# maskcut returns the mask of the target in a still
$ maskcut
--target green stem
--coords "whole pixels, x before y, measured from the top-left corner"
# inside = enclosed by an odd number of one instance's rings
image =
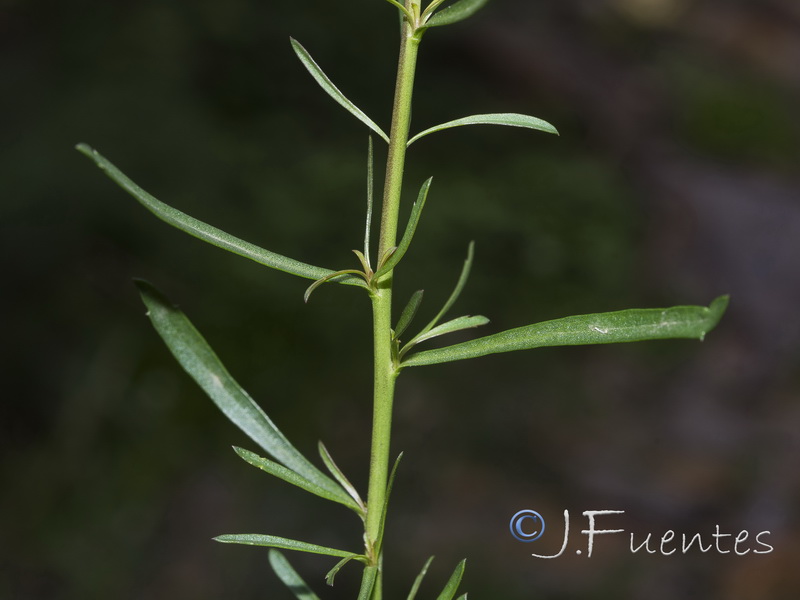
[[[381,230],[378,254],[379,260],[387,250],[395,245],[403,174],[411,115],[411,102],[420,35],[410,24],[404,22],[398,67],[392,120],[382,207]],[[414,14],[419,15],[419,0],[409,0],[408,7]]]
[[[391,316],[393,272],[388,272],[379,279],[372,295],[374,348],[374,404],[367,515],[365,527],[367,550],[371,565],[381,566],[382,560],[381,519],[386,497],[389,470],[392,410],[395,382],[397,373],[392,356],[392,323]],[[418,48],[420,40],[415,25],[405,20],[402,30],[401,41],[384,189],[378,254],[379,260],[396,242],[399,209],[411,112],[411,103]],[[417,20],[420,13],[420,0],[407,0],[405,6]],[[373,589],[372,600],[379,600],[382,596],[380,575]]]
[[[374,398],[372,440],[366,526],[367,541],[371,562],[376,565],[380,555],[379,541],[382,511],[386,498],[386,490],[388,482],[392,410],[395,382],[397,374],[392,356],[391,321],[391,288],[378,289],[372,298],[373,312],[374,344]]]

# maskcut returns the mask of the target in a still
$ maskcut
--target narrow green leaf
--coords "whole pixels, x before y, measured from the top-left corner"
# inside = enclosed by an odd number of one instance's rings
[[[292,592],[298,600],[320,600],[318,596],[314,593],[290,564],[283,554],[277,550],[273,549],[269,551],[269,560],[273,570],[280,579]]]
[[[350,557],[355,558],[361,555],[350,552],[308,543],[296,540],[269,535],[261,534],[226,534],[213,538],[214,540],[223,543],[227,543],[267,547],[340,557]]]
[[[369,264],[369,259],[359,250],[353,249],[352,251],[354,252],[362,265],[363,273],[367,274],[370,273],[371,268]]]
[[[335,462],[327,449],[321,441],[318,441],[318,448],[320,455],[329,471],[349,495],[355,502],[360,510],[359,512],[363,515],[365,512],[365,505],[363,501],[354,486],[347,478]]]
[[[406,600],[414,600],[421,584],[434,558],[432,555],[425,563],[420,572],[416,578],[408,596]]]
[[[452,600],[455,596],[458,587],[464,574],[466,559],[463,559],[457,566],[447,583],[443,591],[437,598],[437,600]]]
[[[334,585],[335,576],[339,571],[344,566],[349,562],[354,559],[362,559],[365,557],[359,556],[351,556],[344,558],[340,561],[327,573],[325,578],[327,585],[332,586]]]
[[[363,255],[365,258],[365,272],[371,271],[370,256],[370,238],[373,208],[374,186],[374,157],[372,136],[369,136],[368,141],[367,191],[367,207]]]
[[[308,287],[304,293],[304,302],[307,303],[313,291],[323,284],[332,281],[336,281],[336,278],[349,274],[355,275],[363,278],[363,272],[353,269],[347,269],[334,272],[331,272],[315,281]]]
[[[401,313],[400,317],[396,326],[394,335],[395,339],[399,339],[399,338],[411,323],[418,310],[421,303],[424,291],[422,290],[417,290],[411,297],[409,301]]]
[[[415,135],[408,141],[407,145],[411,145],[415,141],[432,133],[451,128],[470,125],[499,125],[517,127],[537,130],[558,135],[558,132],[554,126],[543,120],[535,117],[513,113],[499,113],[495,114],[488,114],[474,115],[447,122],[427,129]]]
[[[148,315],[155,328],[182,367],[208,395],[220,409],[231,421],[279,462],[316,486],[347,503],[351,500],[337,483],[325,475],[306,459],[285,437],[264,412],[232,377],[205,340],[185,315],[152,285],[137,279],[136,283],[148,311]]]
[[[363,514],[363,508],[356,502],[339,494],[332,494],[326,489],[316,485],[293,471],[283,466],[278,463],[262,457],[245,449],[234,446],[233,449],[245,462],[293,485],[326,499],[340,503],[352,509],[359,514]]]
[[[442,26],[455,23],[465,19],[471,16],[486,4],[488,0],[460,0],[436,13],[428,19],[424,26],[429,27]]]
[[[413,17],[410,12],[406,9],[404,5],[400,3],[396,0],[388,0],[386,1],[398,8],[400,12],[401,16],[401,21],[404,17],[409,23],[413,22]]]
[[[411,341],[415,342],[417,338],[424,335],[437,325],[440,319],[449,311],[460,295],[464,287],[469,276],[474,256],[474,240],[468,245],[468,252],[456,285],[450,296],[440,311]]]
[[[396,459],[392,469],[387,483],[387,487],[383,506],[381,510],[381,518],[376,545],[379,550],[382,546],[385,524],[388,511],[388,506],[397,470],[404,453],[401,452]]]
[[[372,591],[378,576],[378,567],[374,566],[364,568],[362,580],[357,600],[370,600],[372,597]]]
[[[415,338],[415,344],[449,333],[459,331],[464,329],[478,327],[489,323],[489,319],[480,315],[474,316],[462,316],[446,322],[433,328],[425,334]]]
[[[378,264],[378,268],[376,272],[379,272],[383,266],[388,262],[397,250],[398,248],[397,246],[388,247],[384,252],[379,258]]]
[[[423,183],[419,192],[417,201],[413,205],[404,234],[395,252],[383,263],[375,274],[375,277],[379,277],[393,269],[400,261],[408,249],[412,240],[418,224],[420,216],[425,204],[430,186],[432,181],[432,176]]]
[[[421,16],[421,19],[423,23],[427,21],[430,17],[438,8],[442,4],[448,0],[432,0],[424,10]]]
[[[401,366],[419,366],[465,359],[496,353],[550,346],[597,344],[640,341],[653,339],[686,338],[702,339],[718,323],[728,304],[728,296],[721,296],[713,301],[709,307],[693,306],[680,306],[664,309],[632,309],[613,312],[566,317],[517,328],[447,347],[420,352],[411,356],[403,362]]]
[[[137,185],[108,160],[86,144],[79,144],[76,148],[90,159],[114,181],[156,216],[174,227],[208,243],[266,266],[308,279],[318,279],[332,274],[331,270],[307,264],[272,252],[238,238],[188,215],[158,200]],[[335,281],[340,283],[365,287],[364,281],[358,277],[344,276]]]
[[[327,93],[337,102],[357,118],[369,127],[388,143],[389,138],[376,123],[347,98],[342,93],[333,83],[313,59],[307,51],[297,40],[290,38],[291,44],[297,56],[312,76],[323,89]]]

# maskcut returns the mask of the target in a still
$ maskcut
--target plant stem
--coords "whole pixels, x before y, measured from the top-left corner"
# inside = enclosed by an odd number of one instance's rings
[[[392,410],[396,374],[392,356],[391,321],[391,288],[377,290],[373,297],[374,379],[374,397],[372,438],[369,485],[367,503],[366,531],[368,548],[373,554],[370,558],[377,564],[380,554],[378,544],[383,506],[386,500],[386,489],[388,481]]]
[[[387,250],[395,245],[402,183],[411,114],[411,102],[418,49],[420,41],[419,33],[405,21],[401,40],[394,101],[382,207],[381,228],[378,254],[379,260]],[[419,15],[419,0],[409,0],[407,7],[415,14]]]
[[[374,351],[374,402],[367,517],[365,527],[367,550],[372,565],[380,566],[382,553],[381,527],[383,510],[386,500],[390,455],[392,408],[397,373],[392,356],[392,324],[391,315],[393,272],[388,272],[379,280],[372,296]],[[419,40],[415,25],[406,20],[403,22],[384,189],[378,255],[378,260],[396,243],[398,218],[406,151],[411,114],[411,103]],[[405,6],[417,19],[420,13],[420,0],[407,0]],[[372,595],[373,600],[382,598],[381,584],[382,578],[379,573]]]

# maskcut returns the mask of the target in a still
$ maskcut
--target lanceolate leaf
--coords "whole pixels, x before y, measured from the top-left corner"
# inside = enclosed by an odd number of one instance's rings
[[[326,489],[318,486],[291,470],[271,460],[261,457],[254,453],[244,449],[234,446],[234,451],[247,463],[287,482],[326,499],[341,503],[352,509],[359,514],[363,512],[358,503],[353,500],[346,501],[340,494],[332,494]]]
[[[289,38],[295,53],[312,76],[323,89],[326,92],[337,102],[370,128],[388,143],[389,138],[384,131],[362,111],[346,97],[342,93],[333,83],[317,64],[303,46],[293,38]]]
[[[355,558],[361,555],[350,552],[317,545],[304,542],[275,536],[260,534],[227,534],[213,538],[217,542],[269,547],[339,557],[351,557]]]
[[[306,583],[293,568],[283,554],[277,550],[270,550],[269,555],[270,564],[276,574],[281,580],[293,593],[298,600],[320,600],[318,596],[312,591]]]
[[[499,125],[517,127],[537,130],[558,135],[558,132],[554,126],[544,120],[531,116],[513,113],[499,113],[497,114],[490,114],[474,115],[447,122],[427,129],[415,135],[408,141],[408,145],[429,134],[446,129],[462,126],[473,125]]]
[[[437,598],[437,600],[451,600],[454,598],[464,573],[466,560],[464,558],[457,566],[447,583],[443,591]]]
[[[393,269],[400,261],[408,249],[418,224],[421,213],[425,205],[432,178],[428,178],[423,184],[419,192],[417,201],[413,205],[406,229],[398,247],[388,260],[381,266],[375,274],[375,277],[379,277]]]
[[[88,157],[114,181],[156,216],[167,223],[201,240],[269,267],[309,279],[318,279],[333,273],[333,271],[301,262],[272,252],[238,238],[188,215],[158,200],[137,185],[108,160],[86,144],[80,144],[75,148]],[[365,287],[363,279],[350,275],[345,275],[334,280],[340,283]]]
[[[291,444],[262,410],[232,377],[205,340],[183,313],[149,283],[138,279],[137,284],[143,300],[148,309],[148,315],[155,328],[182,367],[200,386],[231,421],[278,461],[317,487],[324,489],[331,495],[339,498],[342,503],[349,504],[351,500],[342,488],[313,465]]]
[[[420,366],[477,357],[495,353],[549,346],[599,344],[673,338],[694,338],[702,340],[707,333],[716,326],[728,304],[728,296],[723,296],[714,300],[708,308],[699,306],[681,306],[664,309],[634,309],[612,312],[568,317],[517,328],[439,349],[425,351],[414,354],[404,361],[401,366]]]
[[[437,12],[425,23],[425,27],[442,26],[458,22],[471,16],[487,3],[488,0],[460,0]]]

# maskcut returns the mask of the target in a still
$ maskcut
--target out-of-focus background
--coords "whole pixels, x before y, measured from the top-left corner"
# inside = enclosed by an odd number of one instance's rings
[[[704,303],[730,292],[730,312],[706,340],[531,351],[405,371],[399,382],[393,449],[403,452],[387,535],[387,598],[403,598],[427,555],[437,555],[419,597],[433,598],[459,559],[469,559],[463,590],[483,599],[796,599],[800,590],[800,318],[800,5],[794,0],[496,0],[470,21],[426,34],[420,58],[413,129],[480,112],[526,112],[555,123],[561,137],[508,128],[464,128],[434,135],[413,145],[407,172],[408,201],[424,177],[436,175],[424,218],[397,278],[398,302],[424,287],[423,319],[434,315],[454,284],[469,241],[477,241],[473,275],[455,310],[492,318],[483,333],[571,314],[645,306]],[[313,456],[320,438],[361,489],[365,487],[370,419],[370,322],[367,298],[353,287],[325,286],[303,305],[306,282],[214,249],[157,221],[72,148],[80,141],[92,144],[159,199],[264,247],[323,267],[349,268],[362,239],[367,130],[322,93],[294,57],[287,38],[297,37],[349,97],[387,128],[396,58],[396,14],[386,1],[192,1],[2,0],[0,8],[0,241],[2,248],[2,400],[0,406],[0,597],[16,600],[292,598],[267,567],[266,550],[216,545],[210,538],[221,533],[261,532],[356,549],[360,543],[356,518],[250,468],[229,449],[233,443],[254,449],[180,370],[146,320],[131,279],[146,277],[180,304],[236,376],[302,451]],[[721,533],[748,531],[747,552],[630,553],[628,535],[699,534],[710,544],[717,524]],[[321,581],[332,560],[298,557],[295,562],[323,598],[353,598],[358,569],[345,568],[331,590]],[[508,534],[510,515],[526,507],[543,513],[549,527],[542,541],[523,545]],[[599,537],[587,559],[583,510],[625,510],[597,524],[627,532]],[[571,545],[563,557],[545,561],[529,555],[558,551],[565,508],[572,514]],[[756,555],[755,535],[768,529],[772,553]],[[720,539],[721,550],[734,550],[729,537]]]

